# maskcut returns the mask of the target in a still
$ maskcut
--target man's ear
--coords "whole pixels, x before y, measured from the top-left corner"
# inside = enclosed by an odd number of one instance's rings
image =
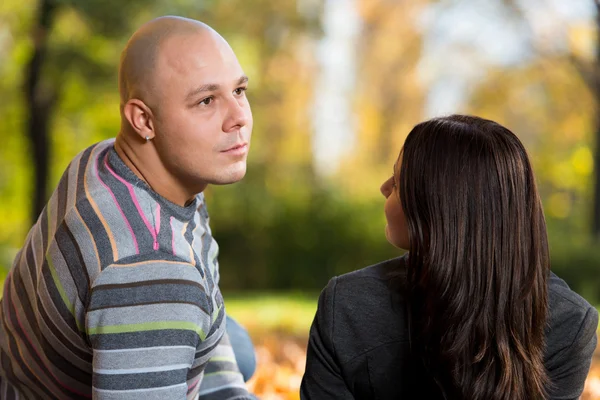
[[[152,140],[155,136],[152,110],[142,101],[138,99],[131,99],[123,106],[123,113],[135,133],[143,140]]]

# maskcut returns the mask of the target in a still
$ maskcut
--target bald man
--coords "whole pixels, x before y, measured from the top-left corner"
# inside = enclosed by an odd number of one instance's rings
[[[69,165],[37,223],[33,226],[6,280],[0,311],[0,399],[250,399],[229,342],[224,305],[219,286],[218,247],[211,234],[203,190],[210,184],[231,184],[244,177],[253,119],[245,92],[248,80],[231,48],[217,32],[197,21],[175,17],[163,17],[145,24],[133,35],[123,52],[119,72],[121,128],[115,140],[102,141],[79,154]]]

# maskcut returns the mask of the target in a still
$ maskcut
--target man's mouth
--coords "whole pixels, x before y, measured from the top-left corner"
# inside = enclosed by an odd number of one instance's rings
[[[248,146],[247,142],[242,142],[244,143],[239,143],[221,152],[224,153],[242,153],[246,151]]]

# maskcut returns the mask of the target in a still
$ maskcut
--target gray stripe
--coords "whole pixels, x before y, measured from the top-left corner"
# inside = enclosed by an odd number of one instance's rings
[[[90,283],[93,282],[101,270],[100,260],[98,254],[98,250],[95,243],[82,218],[77,209],[75,208],[70,210],[65,217],[65,222],[74,238],[80,250],[85,265],[81,267],[86,269],[86,272],[89,277]]]
[[[227,399],[246,400],[244,399],[252,400],[243,384],[239,385],[231,384],[228,380],[229,376],[223,375],[220,377],[206,377],[203,381],[199,392],[203,400],[218,400]],[[214,378],[214,382],[210,381]]]
[[[121,284],[135,282],[140,282],[164,279],[177,279],[188,280],[191,282],[196,282],[202,285],[203,283],[202,279],[195,267],[189,264],[170,262],[166,263],[159,260],[155,260],[147,263],[138,263],[127,266],[116,266],[110,267],[110,273],[103,273],[96,279],[93,286],[112,284]]]
[[[121,213],[120,205],[116,203],[113,197],[113,191],[104,187],[105,181],[99,181],[94,187],[93,197],[100,214],[104,217],[109,230],[109,233],[113,235],[113,238],[116,245],[119,258],[122,258],[137,254],[133,238],[126,221]],[[93,161],[97,164],[89,167],[87,172],[89,181],[91,180],[90,176],[94,176],[93,180],[96,180],[96,167],[99,171],[102,167],[103,161],[101,158]],[[102,157],[104,153],[102,153],[97,156]]]
[[[208,314],[209,299],[202,287],[194,283],[187,284],[186,283],[167,283],[149,284],[144,286],[132,287],[128,285],[101,290],[107,286],[101,286],[94,290],[90,304],[88,308],[88,312],[103,308],[128,306],[161,303],[186,303],[195,305],[201,309],[204,313]]]
[[[128,368],[154,368],[158,367],[169,366],[180,363],[184,360],[188,360],[188,369],[194,357],[195,348],[190,346],[178,346],[168,347],[141,348],[134,351],[105,351],[99,350],[95,351],[95,357],[94,366],[96,369],[107,370],[119,369],[125,366]]]
[[[98,389],[111,390],[130,390],[168,387],[186,382],[187,368],[183,368],[178,370],[133,374],[121,374],[117,375],[99,374],[94,374],[93,382],[93,386]]]
[[[165,330],[114,334],[94,335],[90,336],[90,341],[94,349],[110,350],[136,348],[145,347],[168,346],[177,346],[185,344],[195,347],[199,344],[199,337],[195,332],[184,330],[172,330]]]
[[[76,347],[82,351],[89,352],[86,344],[78,332],[73,330],[73,326],[63,319],[57,308],[57,304],[53,301],[52,297],[49,293],[45,280],[42,279],[39,284],[37,294],[40,300],[41,308],[40,313],[45,312],[51,321],[55,324],[56,328],[60,331],[69,342],[71,346]]]
[[[117,391],[105,390],[94,388],[94,396],[101,396],[102,400],[154,400],[177,399],[182,399],[186,397],[187,385],[183,384],[178,384],[169,387],[145,389],[140,389],[133,391]]]
[[[85,314],[85,310],[84,306],[79,299],[77,288],[69,269],[61,252],[56,243],[53,240],[47,251],[47,258],[52,261],[53,266],[60,279],[60,283],[64,292],[70,302],[71,309],[68,311],[78,320],[79,326],[83,329],[84,325],[83,323]],[[57,297],[54,302],[64,302],[62,298]],[[65,304],[65,308],[69,305]]]
[[[69,270],[70,274],[74,281],[79,298],[82,303],[85,303],[90,282],[84,263],[83,257],[77,244],[66,223],[62,222],[57,230],[55,238],[57,244]]]
[[[112,172],[108,170],[104,160],[99,167],[99,174],[104,183],[110,187],[127,221],[123,220],[123,224],[128,223],[135,234],[135,238],[138,244],[140,253],[149,252],[155,251],[152,246],[153,240],[151,235],[141,217],[130,193],[129,188],[111,173],[116,171],[111,167]],[[124,231],[119,233],[119,235],[132,236],[129,232],[129,227]],[[121,214],[115,205],[114,214],[120,216]],[[124,254],[120,254],[120,259],[127,256]],[[118,229],[118,227],[111,225],[111,229]]]
[[[65,203],[65,217],[69,210],[74,208],[77,197],[78,174],[79,170],[79,165],[81,161],[83,153],[80,153],[73,159],[69,166],[67,179],[68,183]]]
[[[173,321],[181,321],[190,322],[202,329],[204,333],[207,333],[211,325],[210,317],[204,313],[196,306],[187,304],[155,304],[151,305],[136,306],[97,310],[87,313],[87,327],[91,328],[129,324],[138,324],[150,322]]]
[[[91,373],[92,369],[92,364],[73,352],[72,349],[77,347],[68,347],[66,343],[63,342],[56,337],[42,318],[39,318],[37,322],[44,337],[53,348],[67,360],[75,366],[81,370]]]
[[[174,364],[159,366],[141,366],[137,368],[132,368],[127,362],[126,364],[127,368],[121,369],[116,368],[112,369],[107,369],[95,368],[94,371],[96,374],[107,375],[139,374],[144,373],[164,372],[168,371],[179,370],[183,369],[188,370],[189,368],[189,364]]]
[[[67,192],[70,166],[69,164],[69,169],[65,170],[60,180],[57,188],[53,196],[57,197],[56,198],[57,206],[56,214],[53,215],[58,225],[63,220],[66,213],[67,207],[67,203],[66,198],[68,194]]]
[[[192,251],[190,244],[186,240],[185,236],[190,228],[190,223],[185,223],[173,218],[171,223],[172,227],[174,243],[175,250],[176,256],[189,263],[192,264],[194,263]]]
[[[114,261],[113,253],[109,238],[102,223],[91,204],[90,200],[88,196],[94,197],[99,192],[101,193],[106,191],[100,191],[95,188],[100,185],[95,180],[93,170],[96,159],[95,158],[103,146],[97,146],[86,150],[79,165],[78,180],[78,188],[77,195],[78,199],[75,205],[77,211],[83,219],[85,224],[94,237],[93,240],[98,251],[102,266],[106,266]],[[88,191],[86,193],[86,180],[87,182]],[[91,150],[95,150],[93,154]]]
[[[50,241],[54,236],[56,229],[57,225],[58,209],[58,197],[56,192],[54,192],[46,204],[46,208],[48,219],[47,233],[46,231],[45,233]]]
[[[160,230],[158,234],[158,239],[160,246],[161,250],[169,254],[173,254],[173,247],[172,243],[173,233],[170,222],[170,216],[167,209],[163,208],[160,214]]]

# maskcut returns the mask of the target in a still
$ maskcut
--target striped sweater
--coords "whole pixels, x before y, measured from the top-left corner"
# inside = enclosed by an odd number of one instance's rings
[[[203,194],[199,194],[192,203],[184,207],[173,204],[154,192],[123,163],[110,140],[93,146],[79,154],[67,168],[49,202],[30,232],[6,280],[0,307],[0,398],[5,399],[19,398],[34,399],[187,399],[213,399],[250,399],[225,332],[225,310],[218,284],[217,244],[212,237]]]

